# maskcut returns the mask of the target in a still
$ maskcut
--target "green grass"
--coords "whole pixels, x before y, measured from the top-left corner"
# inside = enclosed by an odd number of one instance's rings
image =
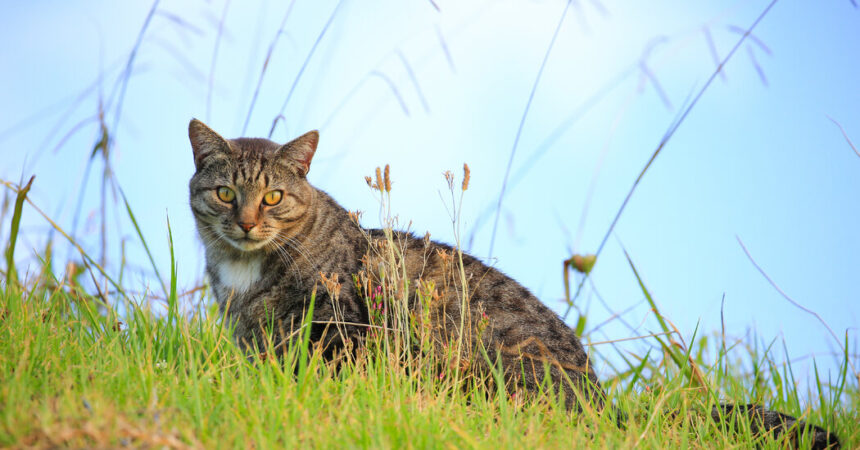
[[[98,447],[124,444],[217,447],[351,446],[368,447],[568,447],[572,445],[621,447],[712,446],[749,447],[755,438],[747,431],[729,432],[694,411],[704,410],[710,398],[687,386],[677,371],[665,370],[639,382],[649,390],[614,388],[613,401],[630,414],[626,428],[617,428],[611,420],[586,413],[573,417],[551,400],[518,405],[506,396],[489,394],[476,389],[464,392],[432,377],[408,375],[401,367],[381,358],[370,358],[334,369],[312,356],[303,373],[295,374],[292,363],[302,355],[293,351],[286,361],[248,359],[237,350],[214,312],[174,320],[136,308],[119,328],[112,312],[98,313],[95,299],[45,285],[30,293],[3,293],[0,332],[0,416],[0,445]],[[758,390],[759,400],[770,407],[806,417],[819,424],[833,424],[848,449],[858,445],[858,389],[850,387],[841,405],[814,405],[811,411],[800,410],[793,394],[781,399],[773,389]],[[719,377],[714,382],[725,387],[729,398],[747,402],[750,397],[743,378]],[[778,447],[785,444],[765,437],[755,440],[764,447]],[[688,419],[673,418],[663,410],[675,410]]]
[[[450,368],[395,358],[381,346],[334,367],[300,344],[291,346],[283,359],[246,356],[231,342],[230,331],[210,301],[194,313],[183,313],[176,289],[175,260],[168,272],[166,311],[153,312],[149,306],[160,301],[118,295],[110,306],[102,302],[103,292],[86,292],[87,279],[102,277],[94,262],[83,268],[70,269],[60,278],[54,276],[49,251],[45,250],[41,274],[16,282],[14,264],[7,268],[0,297],[0,446],[72,447],[161,446],[277,448],[310,445],[317,447],[458,447],[512,448],[531,447],[748,447],[782,448],[788,443],[768,436],[753,436],[745,423],[735,430],[713,422],[704,415],[716,401],[755,402],[836,430],[845,448],[860,447],[860,391],[846,364],[832,383],[818,377],[811,393],[799,393],[790,365],[775,363],[774,350],[735,344],[732,355],[744,354],[744,360],[706,362],[706,347],[722,348],[719,338],[695,337],[686,345],[664,334],[648,355],[626,355],[628,367],[604,382],[613,403],[628,415],[625,427],[619,428],[609,416],[586,411],[577,415],[569,414],[558,399],[549,397],[527,400],[489,391],[476,382],[457,383]],[[670,332],[670,321],[658,314],[661,327]],[[21,212],[17,208],[11,224],[16,228]],[[7,251],[8,261],[14,261],[14,250]],[[308,338],[301,333],[295,343]]]

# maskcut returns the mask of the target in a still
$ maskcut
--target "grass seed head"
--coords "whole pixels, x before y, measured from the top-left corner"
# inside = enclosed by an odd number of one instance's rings
[[[359,225],[362,214],[363,216],[363,211],[359,211],[358,210],[354,211],[349,211],[348,214],[353,223],[357,225]]]
[[[390,192],[391,188],[390,172],[390,168],[388,164],[385,165],[384,174],[384,188],[386,192]]]
[[[384,183],[383,181],[380,167],[377,166],[375,170],[376,179],[375,188],[381,190],[383,189]]]
[[[449,189],[453,190],[453,186],[454,178],[453,173],[450,171],[446,170],[443,174],[447,182]]]
[[[466,191],[468,189],[468,185],[470,180],[470,170],[468,164],[464,163],[463,167],[464,171],[464,177],[462,183],[462,191]]]

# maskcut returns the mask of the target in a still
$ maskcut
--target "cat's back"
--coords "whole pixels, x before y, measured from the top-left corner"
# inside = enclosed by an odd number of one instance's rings
[[[499,358],[508,370],[527,364],[529,373],[524,381],[528,386],[540,383],[545,362],[551,365],[550,374],[557,382],[567,376],[585,392],[600,396],[599,389],[593,390],[588,386],[600,386],[597,377],[589,364],[588,355],[574,331],[564,323],[558,315],[543,303],[525,287],[501,271],[484,263],[479,259],[448,245],[402,232],[389,232],[381,230],[366,230],[372,242],[371,253],[392,245],[403,255],[402,260],[412,286],[435,305],[436,326],[442,331],[442,340],[454,338],[462,319],[472,330],[483,329],[483,333],[470,336],[474,344],[483,345],[491,359]]]

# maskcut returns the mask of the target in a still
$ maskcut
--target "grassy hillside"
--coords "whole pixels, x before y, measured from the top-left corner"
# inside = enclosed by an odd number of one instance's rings
[[[708,340],[694,337],[687,345],[667,335],[654,337],[656,350],[646,355],[627,355],[629,368],[604,381],[614,404],[629,417],[621,429],[609,414],[599,415],[590,410],[571,416],[557,397],[545,396],[533,399],[486,389],[482,382],[436,355],[397,356],[385,335],[376,336],[369,349],[336,366],[305,350],[306,334],[298,333],[282,361],[263,355],[246,356],[231,342],[230,331],[202,290],[185,296],[176,293],[175,270],[162,268],[169,293],[166,299],[128,293],[146,290],[144,286],[125,286],[99,268],[83,251],[77,264],[52,261],[49,247],[41,255],[41,273],[17,277],[13,251],[8,251],[0,298],[0,446],[7,447],[233,447],[277,448],[310,445],[317,447],[488,447],[497,448],[593,446],[598,447],[785,447],[786,441],[751,434],[747,423],[731,430],[703,416],[716,401],[755,402],[835,430],[846,448],[860,447],[860,391],[847,363],[835,380],[820,379],[811,393],[798,392],[790,364],[777,364],[771,352],[738,343],[732,354],[744,354],[746,361],[706,360]],[[21,209],[28,206],[21,191],[18,196],[6,249],[13,248]]]

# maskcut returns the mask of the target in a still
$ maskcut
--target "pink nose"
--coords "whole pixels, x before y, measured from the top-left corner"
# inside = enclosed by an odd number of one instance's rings
[[[250,231],[256,224],[248,222],[238,222],[238,224],[246,233]]]

